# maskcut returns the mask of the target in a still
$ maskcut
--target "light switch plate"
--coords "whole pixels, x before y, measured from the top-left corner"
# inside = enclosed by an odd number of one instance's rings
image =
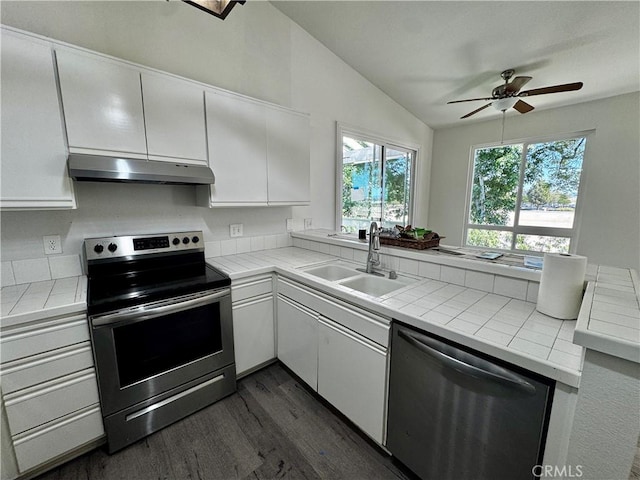
[[[307,230],[312,228],[312,218],[305,218],[304,221],[304,229]]]
[[[44,252],[46,255],[55,254],[59,254],[63,253],[62,249],[61,240],[59,235],[52,235],[50,236],[43,236],[43,242]]]
[[[243,235],[243,224],[230,224],[230,237],[242,237]]]

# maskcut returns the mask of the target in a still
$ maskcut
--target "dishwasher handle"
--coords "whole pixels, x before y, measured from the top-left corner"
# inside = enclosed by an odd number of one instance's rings
[[[412,332],[400,328],[397,335],[419,350],[435,359],[445,366],[453,369],[463,374],[482,379],[493,381],[503,385],[518,389],[530,395],[535,394],[536,389],[533,385],[517,375],[503,368],[477,357],[475,359],[488,368],[481,368],[480,366],[472,365],[449,355],[439,350],[436,346],[441,345],[445,348],[455,348],[431,338],[417,335]],[[425,340],[434,345],[426,345]]]

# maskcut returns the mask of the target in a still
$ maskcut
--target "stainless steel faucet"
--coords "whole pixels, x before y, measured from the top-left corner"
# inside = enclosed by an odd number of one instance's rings
[[[382,273],[375,271],[374,267],[379,266],[380,262],[379,256],[380,242],[379,235],[380,231],[376,222],[375,221],[370,223],[369,236],[369,246],[366,267],[363,269],[357,269],[367,273],[382,276],[384,275]]]

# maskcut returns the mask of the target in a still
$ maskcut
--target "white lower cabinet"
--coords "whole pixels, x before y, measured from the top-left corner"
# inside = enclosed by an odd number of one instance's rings
[[[99,401],[95,369],[93,367],[59,378],[55,378],[44,383],[9,394],[5,395],[4,400],[10,428],[13,436],[43,424],[51,420],[56,419],[90,405],[97,404]]]
[[[318,315],[313,311],[279,294],[277,304],[277,312],[278,316],[277,327],[277,342],[278,358],[312,388],[317,391],[318,373]]]
[[[87,315],[80,313],[57,318],[45,319],[22,326],[4,328],[0,334],[0,341],[2,348],[2,399],[19,472],[24,473],[38,467],[81,453],[83,447],[101,439],[104,434],[96,377],[89,339]]]
[[[318,393],[326,399],[378,443],[383,444],[385,409],[386,375],[387,360],[386,351],[382,347],[328,319],[320,317],[319,326],[318,369]]]
[[[276,358],[275,345],[274,306],[271,274],[267,275],[246,279],[232,285],[232,300],[235,360],[237,376],[242,376],[271,361]]]
[[[48,460],[61,456],[73,450],[79,446],[89,443],[102,435],[103,429],[102,416],[99,405],[93,405],[84,409],[13,437],[13,443],[18,465],[20,472],[24,472],[41,464]]]
[[[277,308],[278,358],[322,396],[379,444],[384,444],[386,416],[387,368],[387,353],[390,320],[359,308],[308,287],[280,277],[277,284],[278,298]]]

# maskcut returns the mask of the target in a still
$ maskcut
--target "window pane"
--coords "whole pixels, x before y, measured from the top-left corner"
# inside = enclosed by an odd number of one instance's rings
[[[368,142],[344,136],[343,141],[343,162],[342,169],[343,177],[342,200],[342,225],[346,227],[348,231],[354,231],[361,228],[367,228],[372,220],[379,221],[382,215],[382,175],[381,146]]]
[[[511,249],[512,233],[503,231],[476,229],[468,229],[467,234],[467,245],[488,248],[509,250]]]
[[[469,223],[475,224],[512,226],[514,221],[522,149],[522,145],[505,145],[501,146],[475,150],[473,181]]]
[[[409,215],[411,180],[411,172],[412,156],[410,153],[387,148],[385,156],[384,173],[384,197],[383,226],[391,228],[397,224],[406,225],[409,223]]]
[[[570,238],[564,237],[557,237],[532,235],[518,234],[516,237],[516,250],[524,250],[542,252],[567,253],[569,250]]]
[[[586,138],[579,138],[561,141],[534,144],[528,145],[522,200],[519,221],[519,225],[567,228],[573,228],[575,212]]]

